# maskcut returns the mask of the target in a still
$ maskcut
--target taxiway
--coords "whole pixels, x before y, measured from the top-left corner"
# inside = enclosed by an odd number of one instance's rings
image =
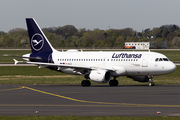
[[[180,97],[180,85],[158,85],[153,87],[132,85],[134,86],[126,86],[110,87],[107,85],[96,85],[89,87],[84,87],[72,85],[0,85],[0,115],[37,115],[35,111],[39,111],[38,115],[54,115],[69,116],[73,115],[80,116],[180,116],[180,105],[179,101]],[[162,114],[156,114],[159,110]]]

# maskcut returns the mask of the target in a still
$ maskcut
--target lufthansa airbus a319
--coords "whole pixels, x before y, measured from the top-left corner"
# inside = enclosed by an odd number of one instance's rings
[[[34,18],[26,18],[27,27],[28,31],[31,49],[32,53],[23,55],[22,58],[26,61],[18,61],[14,59],[16,65],[21,62],[29,64],[34,64],[39,66],[39,68],[46,68],[57,71],[66,73],[71,74],[83,75],[85,79],[81,83],[82,86],[90,86],[91,84],[90,80],[96,82],[101,83],[105,83],[109,82],[109,86],[117,86],[119,82],[115,79],[120,76],[126,76],[136,81],[143,82],[149,82],[149,86],[154,86],[153,79],[152,81],[153,76],[160,75],[168,74],[174,72],[176,68],[175,64],[168,59],[165,55],[159,53],[147,51],[137,51],[139,52],[131,51],[124,51],[102,52],[103,51],[95,52],[87,52],[79,51],[74,49],[68,50],[65,52],[61,52],[54,49],[36,22]],[[113,78],[111,81],[111,76]]]

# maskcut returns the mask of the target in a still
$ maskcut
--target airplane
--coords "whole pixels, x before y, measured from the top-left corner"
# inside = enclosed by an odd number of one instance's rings
[[[155,84],[152,79],[154,76],[168,74],[174,72],[176,69],[176,65],[172,62],[164,55],[156,52],[146,51],[110,51],[106,52],[100,51],[79,51],[75,49],[71,49],[66,51],[67,52],[62,51],[58,51],[54,49],[37,23],[34,18],[26,18],[26,22],[29,36],[30,44],[32,53],[26,54],[21,56],[24,61],[18,61],[14,58],[15,65],[19,63],[35,64],[39,66],[39,68],[47,68],[53,70],[70,74],[83,75],[86,80],[82,80],[81,84],[83,87],[92,85],[91,84],[90,80],[95,82],[102,83],[109,83],[110,86],[118,86],[118,81],[116,78],[120,76],[125,76],[139,82],[149,82],[148,86],[154,86]],[[111,81],[111,76],[113,78]]]

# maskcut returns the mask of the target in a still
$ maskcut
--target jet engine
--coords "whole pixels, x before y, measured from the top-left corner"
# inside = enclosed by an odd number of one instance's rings
[[[106,83],[110,81],[111,79],[111,73],[106,70],[91,70],[90,75],[89,73],[89,77],[92,81],[102,83]]]
[[[148,76],[128,76],[128,77],[133,79],[134,81],[143,82],[149,82]]]

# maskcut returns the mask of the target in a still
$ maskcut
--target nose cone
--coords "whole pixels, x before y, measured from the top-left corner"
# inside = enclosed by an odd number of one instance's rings
[[[172,62],[171,62],[165,66],[167,66],[167,72],[170,73],[174,72],[176,69],[176,65]]]

